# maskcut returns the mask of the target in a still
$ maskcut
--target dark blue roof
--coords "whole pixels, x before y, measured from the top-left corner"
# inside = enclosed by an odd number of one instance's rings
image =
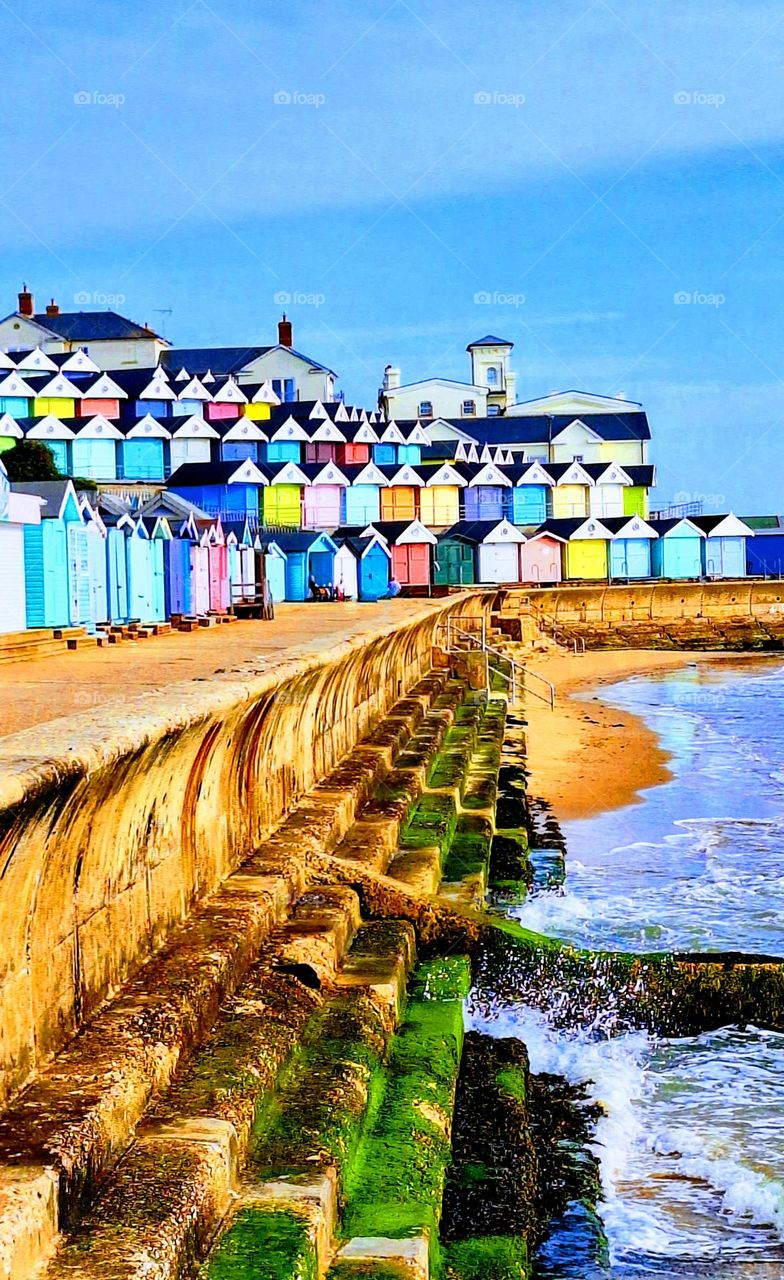
[[[504,339],[491,335],[485,335],[484,337],[468,344],[466,350],[469,351],[475,347],[490,346],[506,346],[513,347],[514,343]]]
[[[195,348],[184,349],[172,348],[162,354],[161,361],[166,367],[178,372],[184,367],[190,374],[201,375],[209,370],[214,374],[227,374],[236,372],[254,360],[279,347],[251,345],[247,346]],[[330,368],[291,348],[279,348],[289,352],[313,367],[337,375]]]
[[[284,552],[297,551],[307,551],[316,542],[323,538],[328,539],[331,543],[330,535],[325,532],[293,531],[276,532],[271,538]]]
[[[581,419],[578,413],[549,415],[443,419],[481,446],[485,444],[509,447],[550,441],[574,421],[580,419],[604,441],[650,440],[650,429],[644,410],[627,413],[586,414]]]
[[[242,460],[222,462],[184,463],[172,473],[167,482],[171,488],[226,484],[237,471],[245,464]],[[261,482],[247,481],[252,484]]]
[[[42,312],[33,316],[34,322],[70,341],[112,340],[136,337],[158,337],[149,327],[140,325],[112,311],[97,311],[95,312],[62,312],[54,316]]]

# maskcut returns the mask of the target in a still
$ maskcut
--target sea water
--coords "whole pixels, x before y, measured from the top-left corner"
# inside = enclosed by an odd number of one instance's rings
[[[489,1023],[476,1014],[475,1025],[498,1035],[517,1035],[527,1043],[533,1071],[555,1072],[587,1086],[590,1097],[604,1108],[594,1139],[602,1177],[601,1213],[610,1261],[587,1257],[567,1225],[555,1230],[537,1259],[538,1275],[554,1280],[714,1277],[718,1280],[784,1280],[784,1036],[755,1028],[728,1027],[696,1038],[662,1039],[639,1033],[604,1039],[600,1027],[566,1033],[551,1026],[545,1013],[522,1007],[501,1010]],[[513,913],[527,926],[592,948],[734,950],[783,955],[784,943],[784,663],[761,660],[629,680],[602,692],[602,699],[639,715],[656,730],[671,758],[672,779],[646,792],[639,805],[566,824],[567,874],[562,890],[535,895]]]

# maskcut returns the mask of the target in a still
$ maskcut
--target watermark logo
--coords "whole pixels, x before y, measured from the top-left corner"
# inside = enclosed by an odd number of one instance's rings
[[[526,303],[526,295],[522,293],[510,293],[499,291],[480,290],[473,295],[474,305],[491,305],[520,307]]]
[[[79,305],[89,305],[109,307],[120,306],[126,302],[126,295],[119,293],[95,291],[79,291],[73,295],[74,304]]]
[[[726,104],[726,95],[719,93],[709,93],[701,91],[678,91],[673,96],[674,104],[680,106],[706,106],[717,109]]]
[[[507,106],[518,108],[524,105],[526,101],[526,95],[521,93],[514,93],[496,90],[492,91],[483,90],[476,92],[473,96],[474,105],[485,106]]]
[[[684,305],[705,306],[717,308],[726,304],[726,296],[722,293],[707,293],[696,290],[694,291],[678,291],[673,294],[673,301],[675,305]]]
[[[73,103],[78,106],[105,106],[117,108],[122,107],[126,101],[125,95],[121,93],[105,93],[97,91],[89,91],[84,90],[73,93]]]
[[[673,496],[672,506],[677,507],[698,505],[703,509],[720,512],[726,509],[727,499],[726,495],[722,493],[709,493],[693,491],[679,491]]]
[[[273,96],[273,104],[279,106],[304,106],[314,108],[321,108],[326,103],[326,96],[321,93],[308,93],[300,91],[289,91],[279,90]]]
[[[299,291],[278,290],[273,295],[273,302],[279,306],[297,305],[302,306],[311,306],[317,308],[321,307],[326,301],[326,296],[322,293],[314,293]]]

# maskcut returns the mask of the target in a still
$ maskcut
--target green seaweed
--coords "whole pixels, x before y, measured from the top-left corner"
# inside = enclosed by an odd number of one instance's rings
[[[289,1211],[250,1206],[239,1211],[200,1273],[204,1280],[317,1280],[318,1268],[315,1248],[304,1219]]]
[[[527,1246],[525,1240],[519,1237],[488,1236],[452,1243],[443,1251],[443,1280],[526,1280],[529,1274]]]

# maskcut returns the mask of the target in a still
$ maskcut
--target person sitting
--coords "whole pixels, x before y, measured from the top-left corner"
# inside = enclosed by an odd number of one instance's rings
[[[390,578],[387,594],[388,598],[393,598],[399,595],[401,591],[401,585],[394,576]]]

